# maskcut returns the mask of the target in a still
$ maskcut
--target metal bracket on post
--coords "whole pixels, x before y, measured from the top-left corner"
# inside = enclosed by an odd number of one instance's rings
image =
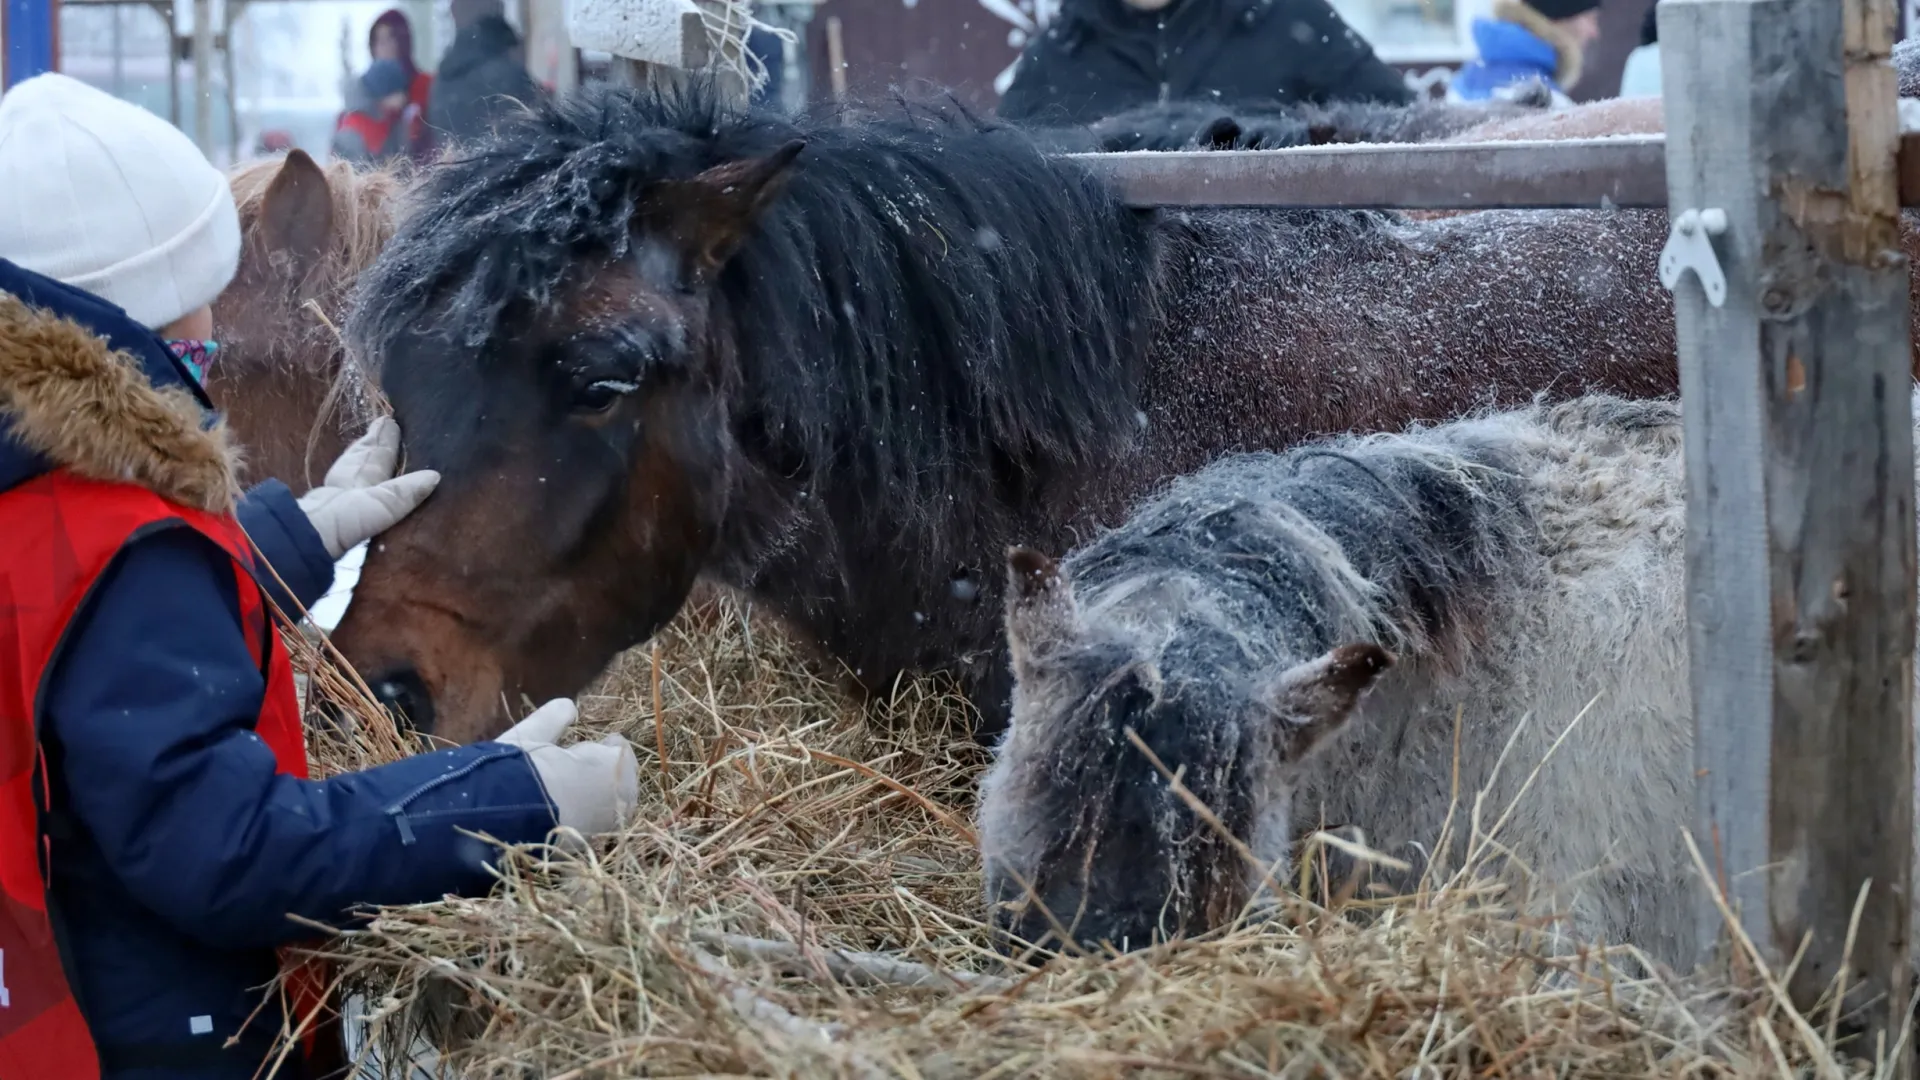
[[[1659,258],[1659,276],[1664,287],[1673,292],[1689,269],[1700,279],[1708,304],[1717,308],[1723,306],[1727,291],[1726,280],[1711,239],[1724,233],[1729,225],[1726,214],[1720,207],[1702,210],[1687,209],[1672,222],[1669,238]]]

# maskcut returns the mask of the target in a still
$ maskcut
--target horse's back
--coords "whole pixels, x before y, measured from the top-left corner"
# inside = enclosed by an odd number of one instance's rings
[[[1684,483],[1680,468],[1678,409],[1670,402],[1585,398],[1559,405],[1498,414],[1478,422],[1481,438],[1507,438],[1534,528],[1534,550],[1498,577],[1499,591],[1480,640],[1458,668],[1417,661],[1397,667],[1363,708],[1346,743],[1302,792],[1295,812],[1305,821],[1362,822],[1370,842],[1390,852],[1434,843],[1452,811],[1455,842],[1444,854],[1451,869],[1463,858],[1476,799],[1484,829],[1506,816],[1498,842],[1512,849],[1549,887],[1539,901],[1570,914],[1581,933],[1638,944],[1664,959],[1683,958],[1692,943],[1678,826],[1691,819],[1690,716],[1687,693],[1684,609]],[[1455,799],[1456,717],[1458,725],[1458,807]]]

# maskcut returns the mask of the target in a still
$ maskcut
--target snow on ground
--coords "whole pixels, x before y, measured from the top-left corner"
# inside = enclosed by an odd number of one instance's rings
[[[330,633],[337,627],[348,607],[364,561],[367,546],[364,542],[344,554],[337,563],[333,587],[309,609],[309,618],[317,626]]]

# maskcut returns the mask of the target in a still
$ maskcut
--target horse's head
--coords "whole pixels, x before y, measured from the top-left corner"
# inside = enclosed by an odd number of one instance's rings
[[[255,478],[278,478],[302,493],[345,445],[349,424],[325,408],[343,370],[343,344],[337,331],[350,287],[392,234],[392,209],[400,183],[386,172],[357,173],[349,164],[335,163],[324,170],[297,148],[284,157],[243,164],[230,177],[245,240],[235,278],[213,305],[221,353],[208,372],[208,390],[248,452],[248,468]]]
[[[427,180],[425,199],[363,285],[350,336],[379,365],[381,386],[406,437],[407,467],[438,469],[443,480],[427,504],[374,544],[337,640],[380,698],[435,735],[462,743],[497,735],[520,700],[575,693],[620,650],[641,641],[676,613],[715,546],[737,465],[725,393],[737,377],[716,280],[782,187],[802,144],[777,141],[763,152],[718,161],[685,136],[627,144],[576,132],[577,139],[550,144],[547,167],[536,169],[503,144],[449,162]]]
[[[1259,849],[1290,841],[1289,800],[1294,774],[1316,745],[1343,726],[1359,699],[1391,661],[1376,645],[1344,645],[1316,658],[1245,676],[1234,669],[1235,644],[1201,626],[1207,619],[1160,618],[1182,606],[1180,583],[1137,581],[1118,588],[1131,596],[1083,614],[1061,566],[1041,555],[1018,548],[1009,555],[1008,633],[1016,682],[1011,728],[982,787],[980,821],[988,905],[996,928],[1015,939],[1036,944],[1066,936],[1084,946],[1140,947],[1160,938],[1217,927],[1237,915],[1261,876],[1221,832]],[[1161,614],[1144,622],[1126,614],[1136,604]]]

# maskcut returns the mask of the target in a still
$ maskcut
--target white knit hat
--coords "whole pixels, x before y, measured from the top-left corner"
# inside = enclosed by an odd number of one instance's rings
[[[155,331],[212,302],[236,273],[241,243],[237,213],[228,182],[184,133],[148,111],[59,73],[25,79],[0,99],[0,257],[105,299]]]

